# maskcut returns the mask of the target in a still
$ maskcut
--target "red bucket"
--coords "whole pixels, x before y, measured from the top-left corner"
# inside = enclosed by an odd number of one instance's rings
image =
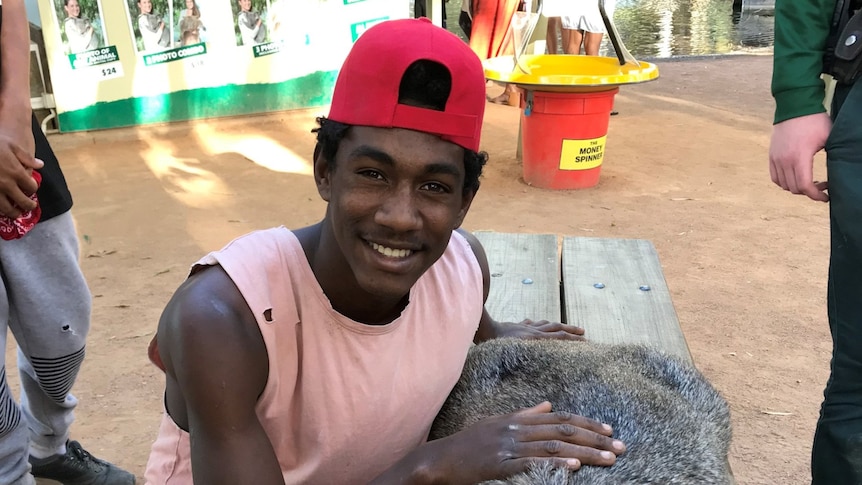
[[[618,87],[609,90],[597,92],[573,93],[526,91],[521,100],[523,178],[529,185],[548,189],[579,189],[592,187],[598,184],[610,117]]]

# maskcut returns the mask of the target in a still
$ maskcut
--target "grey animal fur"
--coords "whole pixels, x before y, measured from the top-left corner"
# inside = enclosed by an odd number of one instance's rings
[[[572,341],[499,339],[482,343],[471,350],[460,379],[438,415],[431,431],[430,440],[448,436],[486,417],[513,412],[548,400],[556,411],[567,411],[612,425],[615,437],[625,442],[628,450],[610,467],[585,466],[575,471],[539,466],[505,481],[488,481],[485,485],[668,484],[733,484],[727,464],[728,449],[731,438],[731,425],[728,404],[693,366],[653,349],[636,345],[611,345]]]

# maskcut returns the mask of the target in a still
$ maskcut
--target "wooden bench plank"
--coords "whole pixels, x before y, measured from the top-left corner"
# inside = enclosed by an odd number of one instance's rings
[[[490,292],[486,306],[493,317],[500,320],[519,321],[526,317],[563,321],[584,327],[590,340],[612,343],[643,343],[693,362],[673,306],[656,250],[649,241],[632,239],[564,237],[561,259],[558,255],[556,235],[518,234],[475,232],[486,251],[492,276]],[[735,481],[728,461],[726,466],[733,485]],[[524,278],[531,278],[533,285],[524,285]],[[601,289],[594,287],[598,282],[605,286]],[[649,291],[641,290],[640,286],[649,286]],[[563,283],[561,293],[559,280]]]
[[[644,343],[691,362],[691,356],[677,317],[655,248],[650,241],[633,239],[565,237],[563,241],[562,258],[563,291],[566,322],[585,328],[587,339],[609,343]]]
[[[512,234],[480,231],[474,233],[481,243],[487,255],[491,277],[491,287],[486,307],[493,318],[499,321],[507,321],[518,322],[526,318],[561,321],[561,313],[559,277],[559,262],[557,236],[549,234]],[[532,281],[528,285],[524,281]]]

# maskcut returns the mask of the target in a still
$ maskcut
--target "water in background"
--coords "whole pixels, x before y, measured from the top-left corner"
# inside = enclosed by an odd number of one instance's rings
[[[625,45],[634,56],[640,58],[661,58],[696,55],[706,55],[770,51],[773,44],[773,20],[774,0],[617,0],[614,21]],[[464,38],[463,33],[458,25],[461,0],[449,0],[445,4],[447,16],[447,29]],[[615,55],[606,35],[601,54],[609,56]]]

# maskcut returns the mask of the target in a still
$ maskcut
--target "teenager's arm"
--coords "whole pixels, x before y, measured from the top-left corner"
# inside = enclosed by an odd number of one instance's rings
[[[193,276],[179,288],[165,309],[159,325],[158,348],[167,373],[166,402],[169,411],[176,421],[185,421],[190,433],[192,468],[195,483],[224,484],[253,483],[263,485],[283,485],[284,481],[274,450],[255,412],[255,407],[267,381],[268,363],[265,344],[252,314],[241,294],[221,266],[213,266]]]

